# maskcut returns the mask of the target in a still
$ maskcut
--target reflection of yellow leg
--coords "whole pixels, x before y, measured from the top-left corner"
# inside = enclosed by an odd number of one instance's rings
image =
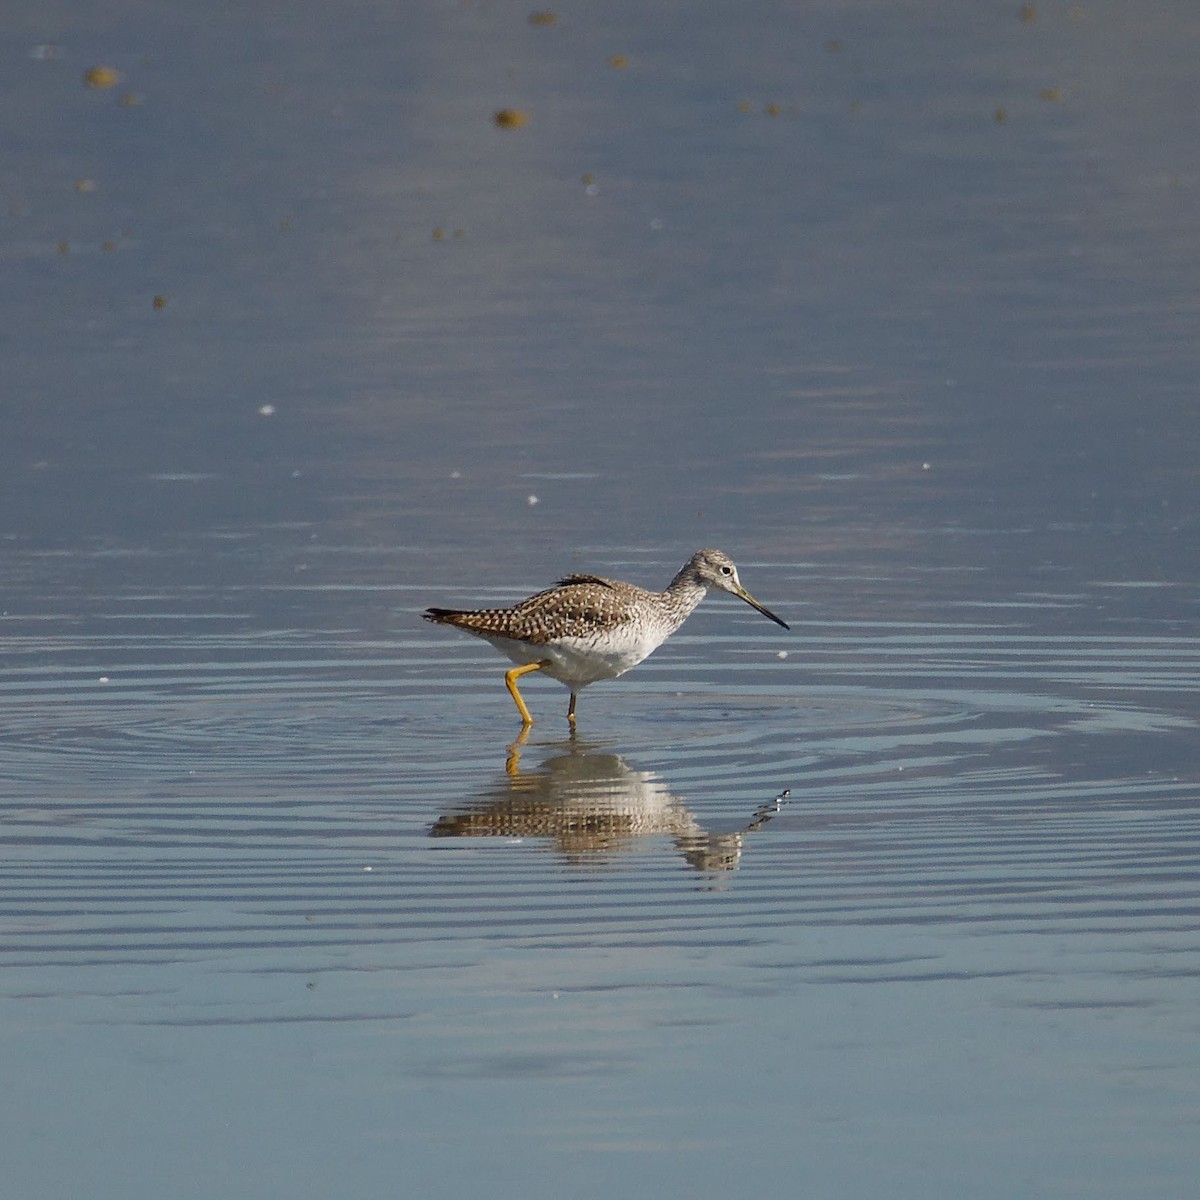
[[[519,765],[521,750],[528,737],[531,724],[524,724],[521,729],[516,739],[508,748],[508,754],[505,766],[506,772],[509,776],[516,777],[520,775]]]
[[[573,731],[576,723],[575,711],[577,695],[574,691],[571,691],[568,713],[568,721]]]
[[[506,685],[521,715],[525,725],[532,725],[532,718],[516,684],[517,679],[524,675],[542,668],[542,663],[532,663],[510,669],[505,675]]]

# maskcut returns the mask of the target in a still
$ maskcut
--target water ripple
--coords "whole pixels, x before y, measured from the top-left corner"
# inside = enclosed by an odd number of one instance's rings
[[[1145,943],[1183,952],[1195,945],[1194,865],[1200,856],[1193,718],[1178,698],[1195,692],[1200,645],[1190,637],[1050,638],[1007,636],[968,623],[804,634],[781,660],[772,639],[688,638],[626,680],[584,694],[579,739],[566,738],[560,712],[542,717],[523,746],[504,740],[513,718],[497,665],[467,646],[286,631],[253,634],[151,620],[145,633],[109,639],[42,622],[14,631],[0,676],[0,802],[7,866],[0,884],[0,955],[19,993],[24,970],[219,961],[227,971],[320,973],[393,970],[400,950],[438,965],[482,963],[497,940],[520,946],[637,954],[668,946],[701,953],[719,945],[744,954],[767,989],[775,963],[815,983],[926,980],[974,972],[1027,980],[1046,970],[1009,948],[1011,939],[1107,936],[1118,970],[1145,971]],[[868,932],[875,948],[852,960],[777,955],[783,930],[837,928]],[[987,934],[990,959],[949,968],[936,950],[897,954],[896,931],[922,946],[941,926]],[[541,714],[562,707],[566,692],[546,686],[529,697]]]

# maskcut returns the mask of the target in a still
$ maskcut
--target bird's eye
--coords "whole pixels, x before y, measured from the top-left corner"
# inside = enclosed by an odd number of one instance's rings
[[[720,569],[722,575],[728,576],[732,574],[732,568],[727,565],[723,565]]]

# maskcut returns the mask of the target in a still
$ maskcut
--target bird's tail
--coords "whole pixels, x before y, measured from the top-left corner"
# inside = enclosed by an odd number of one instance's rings
[[[422,615],[424,619],[432,622],[453,625],[458,625],[462,618],[469,615],[468,611],[434,607],[425,610]]]

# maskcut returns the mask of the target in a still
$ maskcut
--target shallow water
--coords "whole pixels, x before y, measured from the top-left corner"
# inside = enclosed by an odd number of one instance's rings
[[[0,1146],[13,1195],[194,1196],[743,1194],[1184,1197],[1197,1171],[1200,827],[1197,332],[1194,17],[1184,4],[979,10],[940,3],[671,11],[561,9],[550,27],[511,7],[319,12],[284,27],[252,6],[212,31],[192,10],[131,5],[26,18],[4,120],[14,146],[0,253],[13,286],[1,302],[10,343],[0,456],[0,965]],[[698,545],[722,547],[790,634],[728,597],[710,598],[657,655],[620,680],[585,690],[570,738],[564,688],[533,676],[522,687],[537,722],[523,740],[493,651],[418,618],[426,604],[500,604],[582,568],[660,587]],[[125,76],[116,94],[82,88],[81,71],[109,59]],[[490,115],[505,104],[529,111],[527,127],[497,131]]]

